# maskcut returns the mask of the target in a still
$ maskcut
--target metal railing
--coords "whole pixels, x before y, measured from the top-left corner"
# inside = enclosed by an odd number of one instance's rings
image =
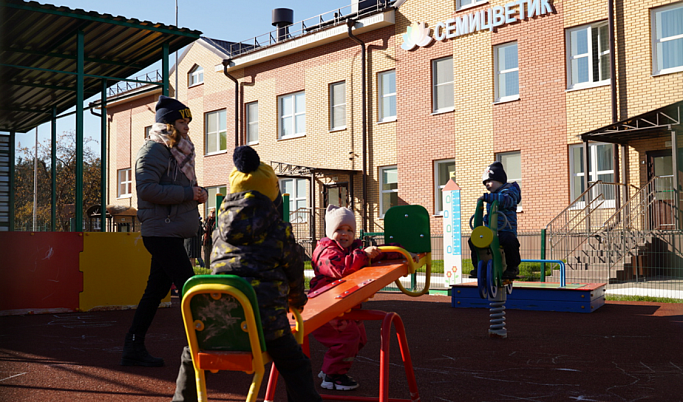
[[[269,46],[285,41],[299,37],[340,24],[351,18],[355,18],[367,14],[386,9],[394,0],[377,0],[376,4],[356,10],[354,8],[361,6],[351,4],[340,8],[335,9],[272,31],[246,40],[235,43],[229,46],[229,52],[232,57],[236,57]]]
[[[133,90],[138,89],[145,86],[149,83],[157,83],[162,82],[162,75],[160,70],[155,70],[140,75],[133,78],[134,80],[139,81],[145,81],[148,83],[142,82],[124,81],[120,81],[113,85],[107,89],[108,97],[114,97],[126,92]]]
[[[627,196],[630,199],[637,188],[631,185],[626,185],[619,183],[607,183],[598,181],[590,184],[588,188],[567,207],[548,223],[546,230],[548,241],[548,258],[567,261],[569,270],[577,268],[572,265],[572,256],[584,247],[590,244],[590,240],[596,237],[598,233],[604,229],[606,223],[613,215],[616,210],[618,201],[622,192],[628,192]]]
[[[643,258],[650,253],[653,244],[661,232],[676,230],[676,223],[679,218],[679,212],[675,204],[676,192],[673,185],[673,177],[655,177],[647,183],[621,208],[608,220],[600,234],[607,252],[605,262],[610,273],[610,279],[618,281],[639,280],[645,276]]]

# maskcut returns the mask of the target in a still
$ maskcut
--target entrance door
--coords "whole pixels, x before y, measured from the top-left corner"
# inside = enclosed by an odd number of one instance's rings
[[[675,204],[674,197],[672,157],[671,150],[647,152],[648,164],[648,180],[655,178],[653,185],[653,191],[650,210],[649,212],[650,216],[651,228],[657,230],[670,230],[674,229],[674,212]]]
[[[324,200],[324,208],[327,208],[328,205],[333,205],[341,207],[349,207],[348,187],[348,183],[337,183],[339,184],[327,185],[324,186],[324,192],[323,196]]]

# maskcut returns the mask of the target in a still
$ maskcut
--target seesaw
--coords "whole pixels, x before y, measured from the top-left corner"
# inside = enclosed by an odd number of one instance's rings
[[[385,240],[398,243],[403,247],[383,246],[379,248],[384,252],[397,252],[403,254],[404,259],[378,262],[353,273],[309,294],[309,300],[300,316],[292,322],[294,335],[303,342],[304,353],[310,354],[308,339],[309,334],[332,319],[340,317],[356,320],[382,320],[381,335],[379,389],[379,397],[323,395],[324,400],[371,401],[405,401],[416,402],[420,400],[403,323],[399,315],[393,312],[354,309],[394,281],[405,294],[419,296],[428,292],[431,267],[431,244],[429,214],[423,207],[414,205],[392,207],[385,215]],[[256,301],[253,289],[243,279],[229,275],[203,275],[191,278],[183,289],[183,317],[196,376],[199,402],[207,400],[204,370],[215,372],[221,370],[242,371],[254,376],[246,401],[255,401],[264,375],[264,365],[270,361],[263,338]],[[406,374],[410,399],[389,399],[389,363],[390,335],[392,324],[395,329]],[[399,278],[412,274],[421,266],[426,266],[427,280],[424,289],[417,291],[409,291],[400,284]],[[272,365],[264,401],[273,401],[278,377],[278,371]],[[232,282],[242,280],[244,284],[237,286],[225,286],[220,283],[228,276]],[[413,261],[409,252],[418,254],[419,262]],[[211,281],[216,282],[212,288]]]

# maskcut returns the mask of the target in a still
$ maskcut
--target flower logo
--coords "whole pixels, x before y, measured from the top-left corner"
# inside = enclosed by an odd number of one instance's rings
[[[417,46],[422,47],[429,45],[434,40],[430,35],[430,28],[426,27],[424,23],[414,23],[407,27],[407,32],[403,36],[403,44],[400,46],[405,50],[411,50]]]

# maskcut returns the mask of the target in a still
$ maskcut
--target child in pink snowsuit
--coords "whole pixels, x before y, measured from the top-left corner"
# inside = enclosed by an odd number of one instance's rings
[[[310,281],[311,292],[338,279],[351,274],[368,265],[371,259],[375,261],[385,258],[403,258],[399,253],[381,253],[376,245],[363,248],[361,240],[355,239],[356,222],[352,211],[346,208],[329,205],[326,212],[326,237],[319,240],[312,256],[312,265],[316,276]],[[359,384],[347,374],[358,352],[367,342],[366,332],[362,321],[339,319],[334,319],[312,332],[316,340],[328,348],[323,361],[322,370],[319,375],[322,380],[321,387],[326,389],[351,390],[358,388]]]

